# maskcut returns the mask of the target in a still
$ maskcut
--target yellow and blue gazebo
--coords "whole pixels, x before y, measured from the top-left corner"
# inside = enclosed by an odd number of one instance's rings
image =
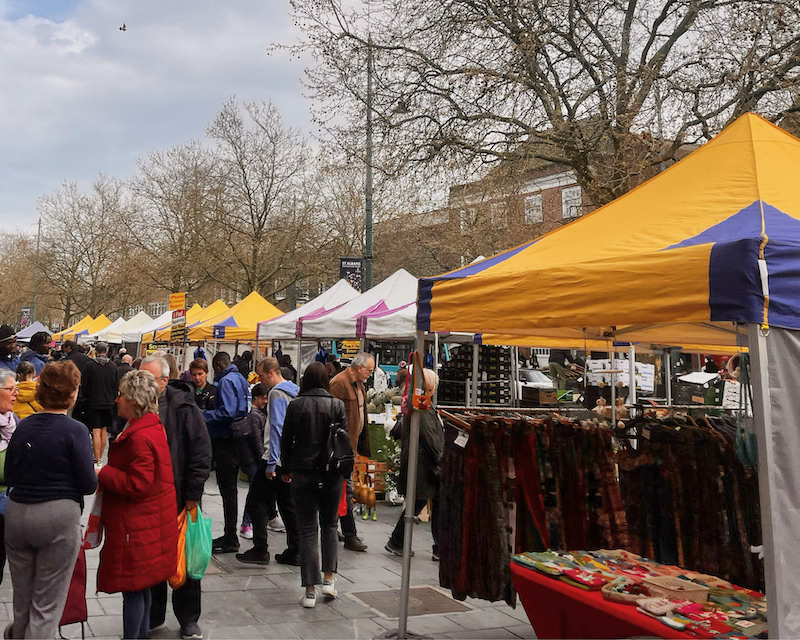
[[[536,345],[536,338],[611,339],[644,343],[748,346],[751,354],[755,425],[758,439],[760,492],[770,637],[800,637],[800,467],[796,461],[800,448],[800,246],[800,140],[754,114],[745,114],[687,157],[629,193],[570,224],[476,264],[419,281],[417,327],[421,331],[498,334]]]

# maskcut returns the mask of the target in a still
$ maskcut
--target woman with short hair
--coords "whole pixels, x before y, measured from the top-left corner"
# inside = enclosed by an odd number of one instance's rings
[[[6,631],[6,638],[52,638],[56,636],[81,540],[80,519],[84,495],[93,494],[97,486],[91,446],[85,426],[67,416],[77,397],[81,377],[77,368],[70,360],[47,364],[41,371],[35,398],[43,410],[19,422],[8,446],[5,469],[6,483],[12,488],[5,514],[5,539],[13,588],[13,621]]]
[[[150,588],[167,580],[175,573],[177,565],[177,540],[176,497],[171,459],[165,431],[158,416],[159,385],[149,371],[135,370],[128,373],[121,379],[117,401],[118,415],[127,421],[122,431],[109,448],[108,463],[99,471],[98,480],[103,493],[102,516],[106,539],[101,553],[97,590],[110,593],[123,592],[123,638],[148,638],[151,599]]]
[[[6,491],[4,475],[4,470],[7,453],[7,448],[18,423],[18,417],[13,410],[18,396],[18,389],[13,371],[6,369],[0,369],[0,495]],[[0,514],[0,583],[2,583],[2,576],[6,562],[6,553],[4,539],[4,516]]]

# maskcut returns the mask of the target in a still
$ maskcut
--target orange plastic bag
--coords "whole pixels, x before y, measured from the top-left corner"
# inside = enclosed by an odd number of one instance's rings
[[[177,564],[176,572],[168,581],[173,590],[177,589],[183,586],[187,579],[186,551],[187,513],[185,507],[178,516]]]

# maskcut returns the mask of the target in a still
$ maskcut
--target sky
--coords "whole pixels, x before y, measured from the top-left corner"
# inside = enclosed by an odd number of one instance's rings
[[[270,100],[278,107],[287,124],[311,132],[310,105],[303,95],[302,80],[304,61],[292,60],[284,53],[267,53],[271,43],[293,43],[298,35],[288,13],[289,0],[0,0],[0,230],[33,230],[37,217],[36,198],[54,190],[65,180],[75,180],[85,189],[100,172],[123,179],[135,174],[137,157],[204,136],[206,127],[226,99],[235,94],[240,100]],[[125,22],[126,32],[118,29]]]

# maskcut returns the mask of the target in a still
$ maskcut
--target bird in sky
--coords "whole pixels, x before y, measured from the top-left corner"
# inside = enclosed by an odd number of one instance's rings
[[[119,28],[120,31],[127,31],[127,27],[125,23],[123,23]]]

